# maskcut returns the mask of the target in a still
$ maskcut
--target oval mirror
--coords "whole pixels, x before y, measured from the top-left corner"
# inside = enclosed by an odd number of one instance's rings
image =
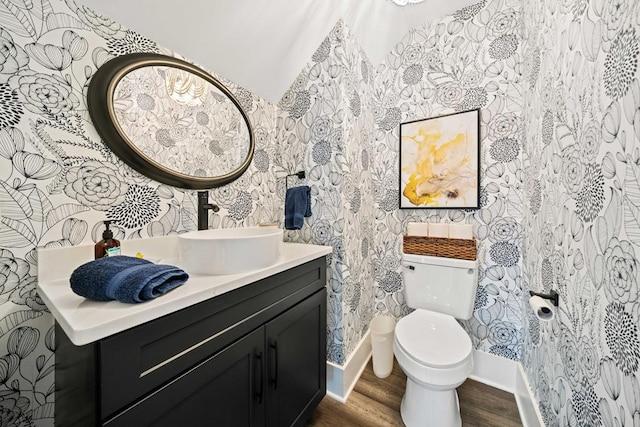
[[[210,74],[182,60],[158,54],[135,53],[117,57],[109,61],[97,70],[89,85],[87,99],[90,116],[99,134],[112,151],[130,166],[147,177],[172,186],[190,189],[204,189],[224,185],[239,177],[250,164],[254,149],[253,132],[247,116],[234,96]]]

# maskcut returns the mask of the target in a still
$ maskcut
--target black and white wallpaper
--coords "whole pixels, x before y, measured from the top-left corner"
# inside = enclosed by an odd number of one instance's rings
[[[640,3],[634,0],[544,0],[523,3],[523,81],[525,233],[524,280],[526,288],[541,291],[557,290],[562,296],[558,320],[548,324],[526,315],[523,363],[547,426],[640,426],[640,338],[638,330],[640,323],[640,261],[640,76],[638,60],[640,52]]]
[[[522,163],[523,143],[521,53],[521,3],[517,0],[484,1],[461,10],[450,16],[410,31],[388,56],[377,71],[373,107],[375,123],[375,154],[373,178],[375,193],[376,238],[373,259],[376,284],[376,310],[399,317],[409,313],[404,300],[400,260],[403,234],[408,221],[466,223],[473,224],[481,258],[480,277],[473,317],[463,323],[477,349],[518,361],[522,353],[523,335],[523,279],[522,275],[523,249],[523,177]],[[398,210],[399,123],[427,117],[480,108],[481,210]]]
[[[195,193],[157,183],[128,168],[102,143],[89,118],[86,107],[86,87],[92,75],[106,61],[118,55],[134,52],[174,53],[71,0],[39,0],[26,2],[18,8],[0,3],[0,171],[0,248],[0,426],[53,425],[54,352],[53,317],[36,293],[37,247],[62,247],[100,240],[104,218],[118,220],[113,233],[119,240],[168,235],[196,229]],[[340,21],[319,48],[279,105],[272,105],[231,82],[219,79],[232,91],[250,117],[256,140],[254,159],[246,174],[231,184],[210,191],[211,199],[222,208],[219,213],[210,215],[211,228],[248,226],[264,223],[282,222],[286,174],[305,169],[313,194],[313,215],[301,231],[287,232],[286,240],[330,245],[335,249],[329,263],[328,360],[341,364],[363,336],[374,313],[372,265],[368,258],[373,242],[373,204],[370,174],[372,132],[370,97],[373,69]],[[168,121],[162,124],[168,133],[181,131]]]
[[[125,166],[101,141],[88,116],[86,105],[87,83],[98,68],[113,56],[134,52],[171,53],[154,42],[70,0],[14,0],[0,4],[0,426],[53,426],[54,400],[54,355],[55,345],[52,316],[37,294],[37,247],[63,247],[99,240],[102,230],[101,221],[109,217],[118,221],[113,233],[120,240],[173,234],[196,229],[196,194],[154,182]],[[222,80],[243,105],[256,131],[256,154],[254,162],[240,180],[212,192],[212,199],[223,209],[209,218],[213,227],[238,227],[281,221],[284,189],[277,187],[283,172],[271,163],[277,152],[275,141],[276,106],[262,100],[231,82]],[[171,134],[179,124],[169,121],[160,124]]]
[[[301,230],[285,233],[288,241],[331,245],[334,250],[328,262],[328,361],[343,365],[378,312],[400,317],[410,312],[404,303],[400,260],[402,236],[408,221],[473,223],[482,261],[474,316],[463,324],[477,349],[522,362],[547,425],[596,426],[640,425],[638,254],[640,243],[640,89],[637,58],[640,51],[640,4],[632,0],[544,0],[537,2],[486,0],[408,32],[380,66],[373,67],[344,23],[339,22],[323,41],[277,106],[269,103],[231,82],[221,79],[242,104],[255,130],[256,148],[252,165],[238,181],[211,191],[211,198],[223,209],[209,218],[213,229],[282,221],[286,174],[305,169],[312,192],[312,215]],[[54,356],[53,318],[36,293],[36,247],[61,247],[99,240],[103,218],[119,220],[115,233],[120,240],[166,235],[195,229],[195,194],[151,181],[123,165],[100,140],[86,112],[86,86],[96,69],[110,58],[130,52],[174,53],[71,0],[13,0],[0,3],[0,426],[53,425]],[[405,121],[476,108],[481,108],[481,210],[398,210],[398,124]],[[555,322],[540,323],[527,307],[527,290],[547,291],[553,288],[561,292],[561,308]]]
[[[281,168],[291,170],[303,165],[306,170],[313,200],[312,215],[308,220],[308,226],[299,231],[287,233],[292,241],[331,245],[333,249],[328,278],[328,360],[341,365],[363,337],[374,314],[373,269],[371,258],[374,242],[372,170],[373,119],[371,109],[373,68],[342,21],[338,23],[313,54],[311,60],[279,103],[277,130],[281,156],[276,160]]]

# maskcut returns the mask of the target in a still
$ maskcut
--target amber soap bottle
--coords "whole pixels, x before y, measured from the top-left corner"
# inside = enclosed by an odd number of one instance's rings
[[[102,258],[102,257],[120,255],[121,252],[120,247],[120,241],[113,239],[113,232],[109,228],[112,221],[108,220],[104,220],[105,230],[102,235],[103,239],[95,244],[94,248],[95,250],[95,259]]]

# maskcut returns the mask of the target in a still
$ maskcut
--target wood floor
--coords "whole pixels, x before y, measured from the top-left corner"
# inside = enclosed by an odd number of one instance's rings
[[[319,427],[354,426],[371,427],[404,426],[400,414],[400,404],[405,387],[406,377],[395,361],[392,374],[387,379],[379,379],[373,374],[371,360],[344,405],[328,397],[324,397],[306,427]],[[463,427],[511,427],[522,426],[514,397],[509,393],[469,379],[458,389]]]

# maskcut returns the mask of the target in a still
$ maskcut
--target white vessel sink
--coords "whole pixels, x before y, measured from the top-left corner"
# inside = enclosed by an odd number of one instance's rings
[[[283,238],[283,230],[272,227],[248,227],[240,228],[218,229],[195,231],[179,235],[181,257],[183,266],[189,274],[210,275],[221,275],[243,273],[268,267],[276,263],[281,253]]]

